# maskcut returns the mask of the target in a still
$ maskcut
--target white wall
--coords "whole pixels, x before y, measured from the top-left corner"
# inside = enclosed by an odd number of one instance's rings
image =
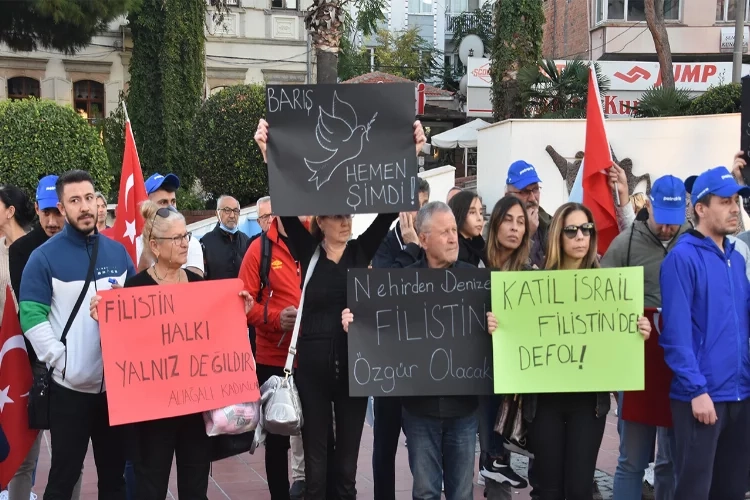
[[[606,122],[607,135],[618,159],[629,158],[633,161],[633,175],[650,173],[652,181],[663,175],[670,174],[682,179],[722,164],[730,168],[734,154],[739,150],[740,114],[713,115],[715,116],[611,120]],[[585,120],[511,120],[492,125],[479,131],[478,146],[478,192],[488,207],[492,207],[504,193],[508,167],[513,161],[522,159],[534,165],[542,181],[541,205],[550,215],[561,204],[567,201],[568,193],[564,180],[545,148],[549,145],[572,163],[577,151],[583,151],[585,146]],[[645,182],[636,187],[636,191],[645,191]]]
[[[455,184],[455,167],[451,166],[445,166],[418,173],[420,177],[426,179],[430,186],[430,201],[437,201],[435,200],[445,201],[448,192]],[[353,220],[352,235],[353,239],[357,237],[366,230],[375,218],[377,214],[357,214]]]

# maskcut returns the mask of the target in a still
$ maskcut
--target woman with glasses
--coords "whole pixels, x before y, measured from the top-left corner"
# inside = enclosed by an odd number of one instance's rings
[[[134,464],[136,489],[135,497],[139,500],[164,500],[167,495],[172,462],[175,455],[177,466],[177,486],[179,498],[194,500],[206,500],[211,457],[211,442],[206,433],[202,413],[179,416],[136,423],[130,428],[128,453]],[[143,238],[156,259],[152,265],[126,281],[125,288],[144,286],[166,286],[202,281],[202,277],[182,267],[186,262],[191,234],[187,231],[184,217],[172,206],[161,207],[150,201],[145,201],[140,208],[144,219]],[[102,297],[96,295],[91,302],[91,317],[98,321],[96,307]],[[253,305],[253,298],[244,291],[239,294],[245,299],[245,315]]]
[[[524,418],[529,422],[528,435],[528,446],[534,457],[535,490],[541,500],[592,500],[592,480],[610,406],[610,393],[554,393],[525,396]],[[558,208],[551,222],[544,268],[548,270],[571,270],[600,268],[597,256],[597,236],[593,216],[588,208],[578,203],[567,203]],[[639,317],[637,325],[640,332],[646,339],[651,334],[650,322],[644,317]]]

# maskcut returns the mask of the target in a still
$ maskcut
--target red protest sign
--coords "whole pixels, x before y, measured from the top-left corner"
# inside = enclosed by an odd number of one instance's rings
[[[254,360],[250,346],[243,300],[238,293],[244,288],[240,279],[231,279],[165,286],[139,287],[102,291],[98,310],[110,423],[116,425],[182,415],[220,408],[234,404],[259,400],[260,396]]]
[[[659,337],[661,333],[663,320],[661,314],[661,309],[653,308],[645,308],[645,315],[651,323],[652,331],[650,338],[645,342],[645,391],[629,391],[623,392],[620,414],[623,420],[631,421],[653,426],[672,427],[672,417],[669,396],[669,392],[673,374],[664,359],[664,350],[659,344]]]

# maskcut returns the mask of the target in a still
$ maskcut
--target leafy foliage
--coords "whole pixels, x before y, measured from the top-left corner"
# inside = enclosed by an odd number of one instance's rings
[[[68,106],[61,106],[49,100],[32,99],[0,101],[0,178],[3,182],[18,186],[33,197],[39,178],[45,175],[58,174],[73,169],[87,170],[95,180],[96,188],[108,195],[112,179],[110,174],[106,153],[95,128]]]
[[[133,54],[130,66],[131,79],[128,100],[128,108],[144,175],[158,171],[163,173],[172,172],[178,175],[185,186],[191,186],[195,178],[189,154],[191,143],[193,120],[200,106],[204,88],[204,63],[205,55],[204,24],[206,4],[205,0],[143,0],[141,8],[128,14],[133,38]]]
[[[651,87],[643,93],[636,106],[630,108],[636,118],[653,117],[683,116],[688,115],[691,106],[692,98],[690,94],[687,90],[683,89],[663,87]]]
[[[112,188],[110,199],[116,202],[118,194],[124,153],[124,142],[125,112],[123,104],[125,96],[121,91],[117,108],[107,117],[98,122],[99,132],[107,155],[109,166],[109,172],[113,180]]]
[[[343,36],[341,40],[340,49],[338,59],[338,76],[341,81],[345,81],[368,72],[370,68],[370,60],[369,56],[365,51],[358,49],[350,36]]]
[[[30,0],[14,1],[2,1],[0,20],[0,43],[6,43],[12,50],[29,51],[40,49],[52,49],[72,54],[89,44],[93,37],[106,29],[109,23],[129,10],[137,7],[139,0]]]
[[[709,88],[706,92],[692,101],[689,113],[691,115],[701,115],[731,113],[739,113],[741,110],[741,103],[742,85],[738,83],[730,83]]]
[[[567,62],[564,68],[558,69],[553,59],[547,59],[538,64],[532,64],[521,69],[518,74],[518,80],[521,92],[521,96],[526,116],[540,118],[584,118],[586,114],[586,108],[588,92],[589,67],[587,62],[576,60]],[[599,65],[595,63],[595,69],[601,94],[605,96],[609,89],[610,83],[609,78],[602,74]]]
[[[473,11],[465,11],[453,19],[451,28],[453,29],[452,42],[457,47],[462,39],[471,34],[477,35],[482,41],[485,47],[485,51],[489,50],[490,45],[494,37],[494,29],[493,19],[495,2],[487,1],[480,8]],[[476,56],[482,56],[477,53]]]
[[[203,104],[196,118],[191,151],[191,155],[195,170],[200,178],[205,192],[215,199],[222,194],[230,194],[239,200],[242,205],[249,204],[268,193],[267,170],[260,151],[254,143],[251,131],[255,130],[258,120],[265,116],[265,88],[261,85],[238,85],[226,88],[213,95]]]
[[[519,69],[534,64],[541,59],[542,39],[542,29],[545,19],[541,0],[503,0],[495,2],[495,28],[490,50],[490,74],[492,81],[491,95],[494,119],[501,120],[517,117],[522,117],[524,113],[517,76]]]

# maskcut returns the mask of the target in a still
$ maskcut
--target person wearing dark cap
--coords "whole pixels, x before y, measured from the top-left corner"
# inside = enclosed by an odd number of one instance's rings
[[[543,264],[551,216],[540,207],[541,192],[541,180],[534,166],[523,160],[517,160],[510,165],[506,181],[506,194],[511,194],[522,200],[526,205],[529,217],[530,228],[532,236],[531,263],[541,268]],[[610,182],[616,187],[620,203],[616,208],[619,227],[621,231],[630,226],[636,218],[629,200],[628,186],[625,171],[616,164],[613,164],[609,171]]]
[[[738,185],[726,167],[717,167],[686,180],[685,185],[691,192],[695,228],[683,235],[665,258],[660,271],[663,327],[660,338],[667,364],[674,373],[670,390],[671,406],[676,445],[676,479],[675,498],[737,500],[745,498],[750,460],[750,354],[748,347],[750,324],[750,285],[745,274],[746,262],[727,237],[735,232],[740,217],[739,196],[750,197],[750,188]]]
[[[171,206],[177,209],[176,193],[180,186],[180,180],[176,175],[171,173],[166,175],[158,173],[154,173],[145,182],[146,191],[150,200],[161,207],[166,207]],[[183,267],[203,277],[204,272],[204,260],[203,253],[200,242],[197,238],[191,238],[189,242],[187,263]],[[145,253],[142,237],[136,238],[136,250],[138,261],[138,270],[139,272],[153,265],[155,259],[150,254],[147,244]]]
[[[612,268],[642,266],[644,270],[644,307],[658,308],[662,306],[659,278],[659,269],[667,254],[676,244],[680,236],[691,230],[691,225],[685,218],[686,192],[683,181],[671,175],[666,175],[655,180],[643,210],[645,214],[614,239],[601,261],[601,268]],[[622,397],[618,406],[619,412],[620,453],[614,479],[614,500],[641,500],[644,472],[648,467],[655,440],[658,441],[654,479],[655,495],[658,500],[673,500],[675,480],[673,454],[673,433],[670,428],[623,419],[624,406]],[[665,394],[659,405],[652,400],[648,408],[629,408],[630,413],[651,414],[650,420],[672,421],[668,398]],[[660,379],[660,373],[646,371],[646,390],[667,382]]]

